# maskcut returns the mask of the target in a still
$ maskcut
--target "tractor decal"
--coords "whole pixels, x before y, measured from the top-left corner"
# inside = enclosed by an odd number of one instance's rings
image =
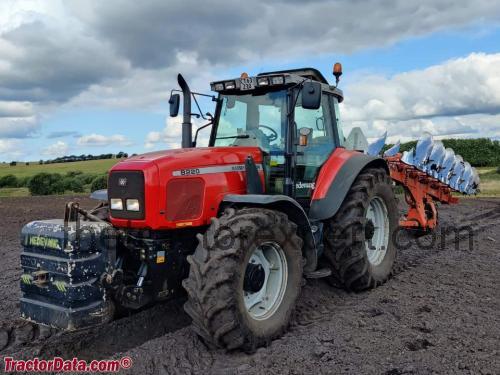
[[[199,168],[192,168],[188,169],[176,170],[172,172],[172,176],[176,177],[183,176],[197,175],[208,174],[220,173],[237,172],[244,172],[246,169],[245,164],[235,164],[231,165],[227,165],[215,166]],[[262,170],[262,164],[257,164],[256,166],[258,170]]]

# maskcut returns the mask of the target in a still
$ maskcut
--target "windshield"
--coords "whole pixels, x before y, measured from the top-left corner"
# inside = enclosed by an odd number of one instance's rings
[[[285,90],[280,91],[268,92],[264,94],[226,95],[221,95],[222,103],[219,120],[215,137],[214,146],[256,146],[267,152],[283,150],[285,146],[286,110],[286,102],[287,94]]]

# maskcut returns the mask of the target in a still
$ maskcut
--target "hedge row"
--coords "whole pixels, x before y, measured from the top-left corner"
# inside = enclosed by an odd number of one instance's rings
[[[12,174],[4,176],[0,178],[0,188],[9,187],[13,188],[20,187],[27,187],[32,195],[45,195],[62,194],[66,192],[82,193],[86,191],[93,191],[107,188],[107,174],[87,174],[77,171],[75,172],[69,172],[64,175],[56,173],[40,173],[30,177],[18,178]]]

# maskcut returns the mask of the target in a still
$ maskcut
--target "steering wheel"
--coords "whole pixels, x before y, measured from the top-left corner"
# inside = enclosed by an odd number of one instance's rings
[[[265,135],[267,138],[269,142],[275,141],[279,136],[277,132],[275,130],[268,126],[259,124],[259,128],[264,128],[271,131],[274,134],[269,135]]]

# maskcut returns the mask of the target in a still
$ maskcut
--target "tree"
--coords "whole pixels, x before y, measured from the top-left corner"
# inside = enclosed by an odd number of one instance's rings
[[[102,175],[97,177],[92,181],[91,187],[91,191],[93,191],[105,189],[107,188],[107,184],[108,176],[106,175]]]
[[[3,187],[17,187],[18,183],[18,181],[17,177],[11,174],[7,175],[6,175],[0,178],[0,188]]]
[[[34,176],[29,180],[28,185],[29,190],[32,195],[45,195],[60,194],[64,193],[65,189],[64,185],[62,181],[62,176],[59,174],[39,173]]]

